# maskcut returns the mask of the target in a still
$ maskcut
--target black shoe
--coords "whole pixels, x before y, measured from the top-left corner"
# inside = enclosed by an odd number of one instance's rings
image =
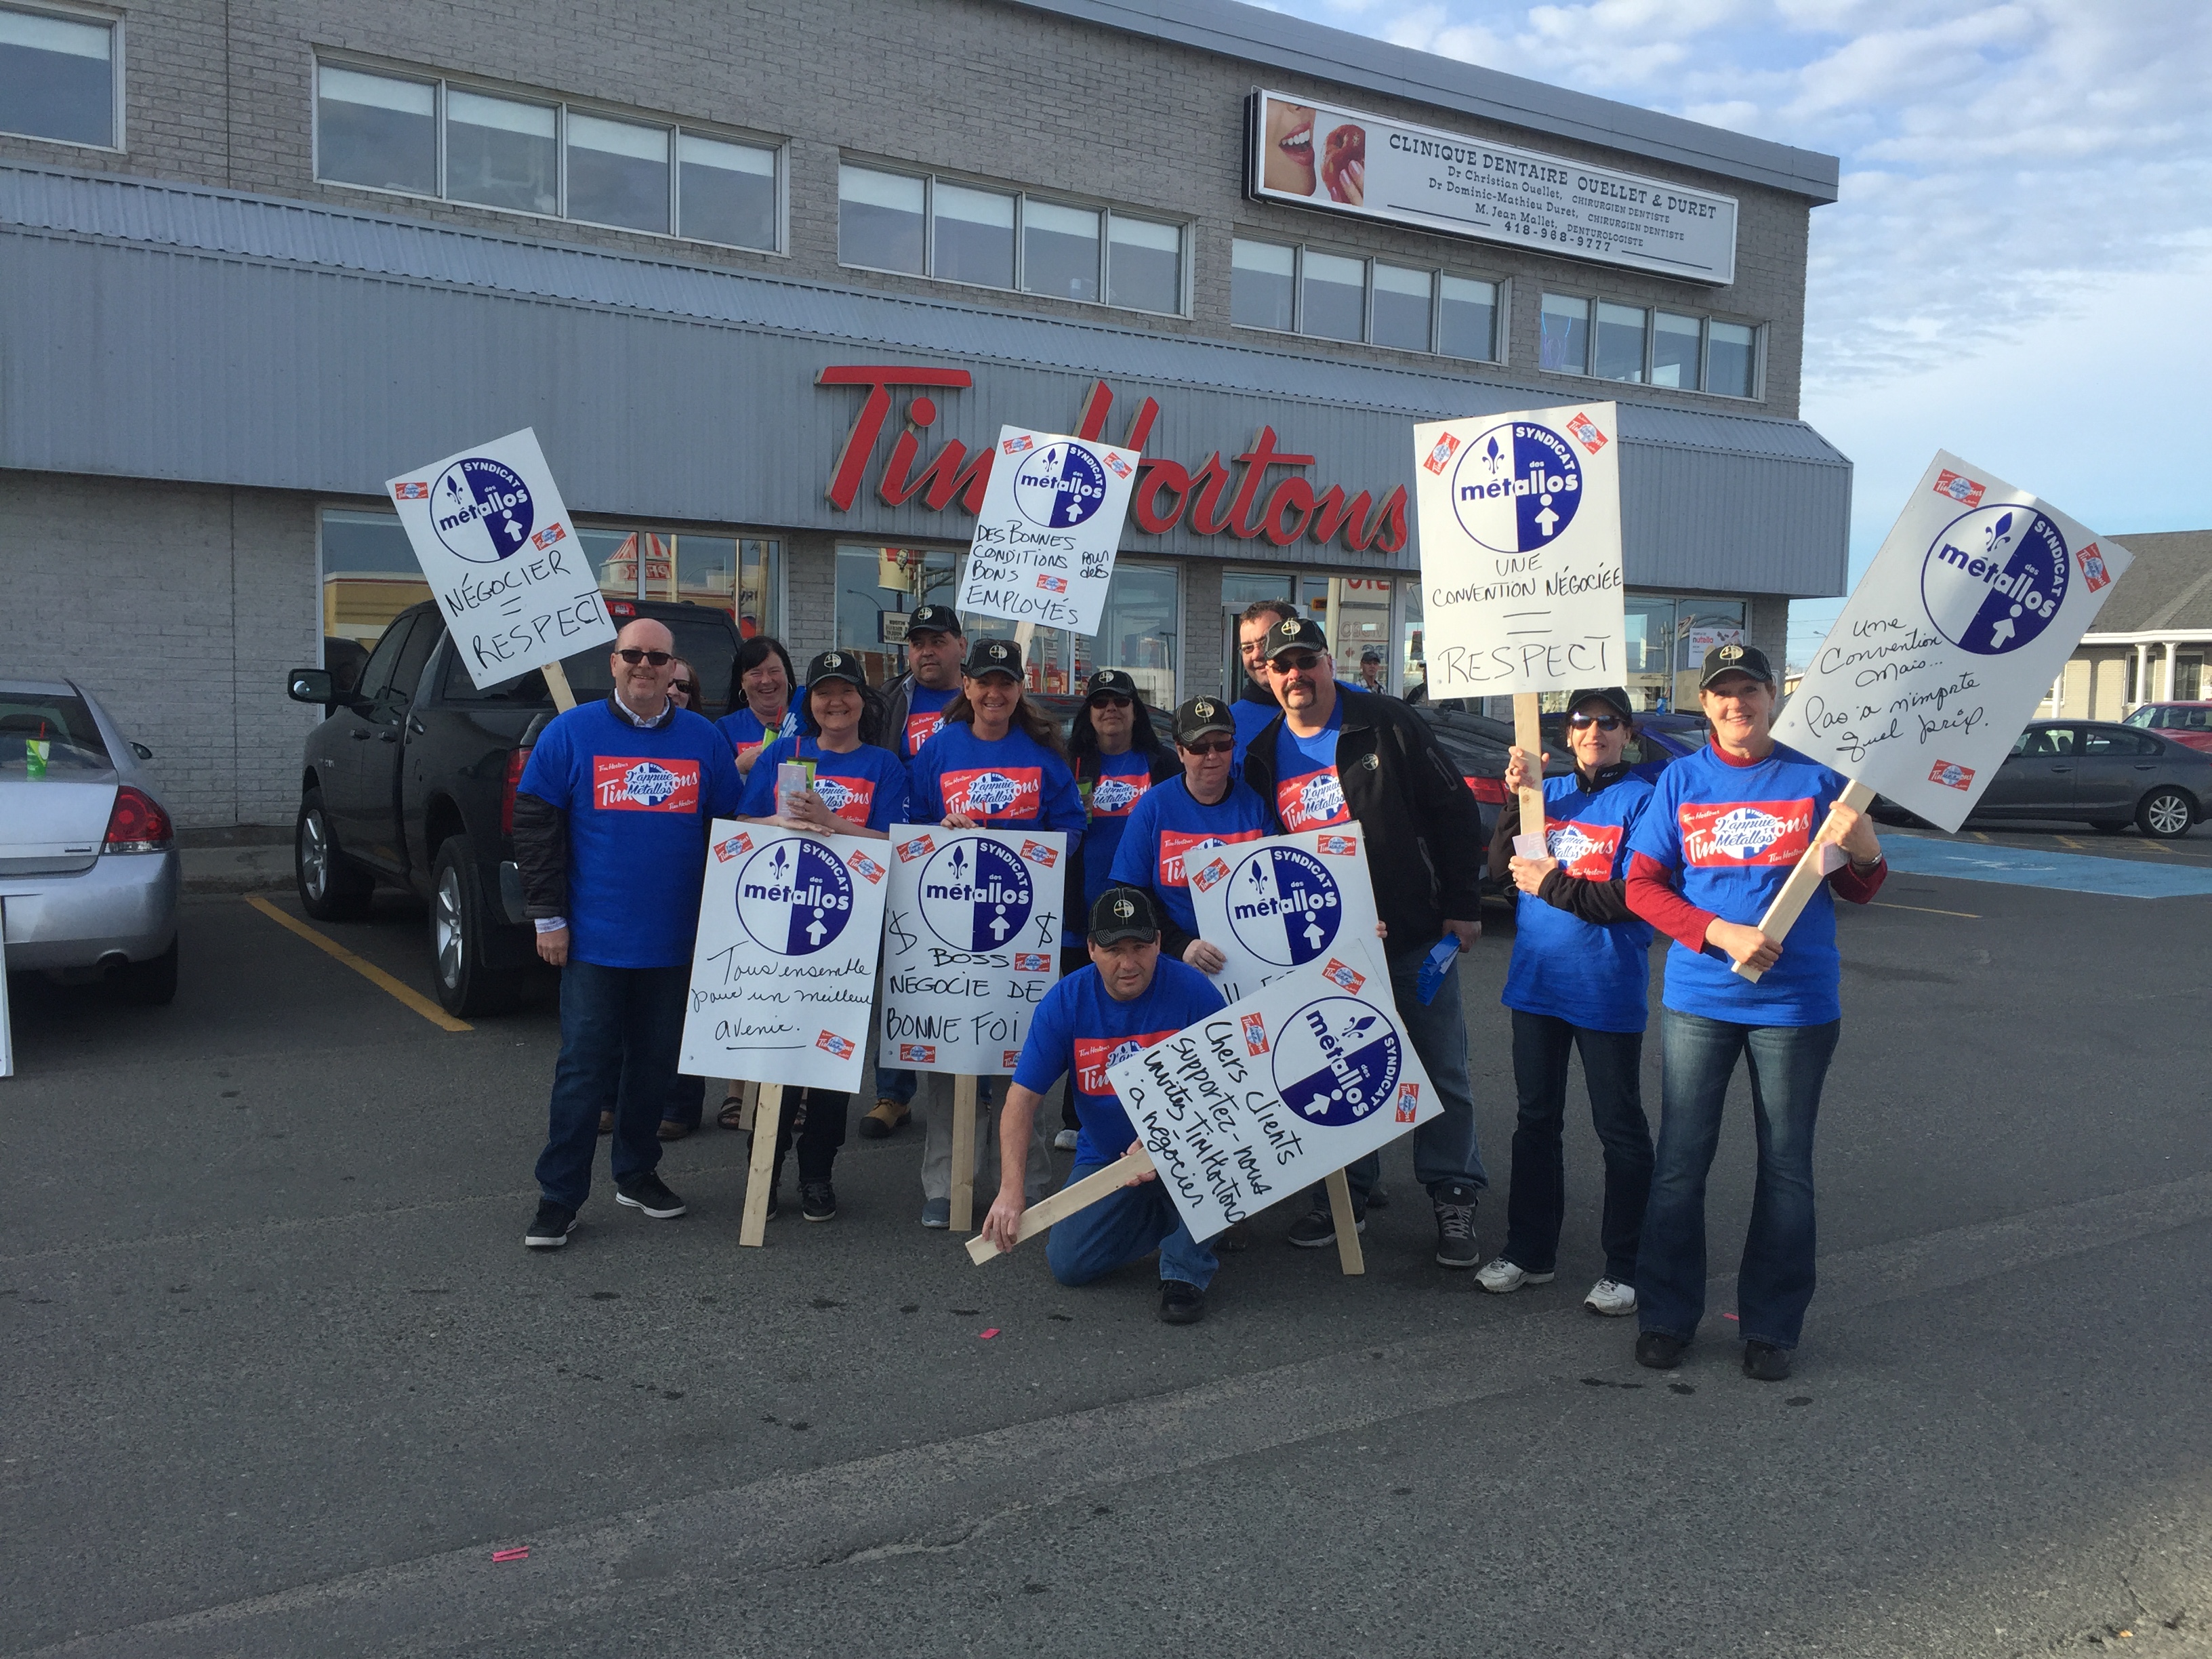
[[[828,1222],[837,1215],[836,1200],[833,1187],[828,1180],[815,1182],[801,1181],[802,1215],[807,1222]]]
[[[1638,1364],[1651,1369],[1670,1370],[1678,1366],[1688,1345],[1680,1339],[1662,1331],[1646,1330],[1640,1333],[1635,1346],[1634,1357]]]
[[[1746,1377],[1762,1382],[1777,1382],[1786,1380],[1790,1374],[1792,1361],[1791,1352],[1755,1340],[1745,1342],[1741,1366]]]
[[[1444,1185],[1431,1200],[1437,1229],[1437,1246],[1435,1259],[1439,1265],[1454,1268],[1473,1268],[1481,1265],[1474,1228],[1478,1191],[1466,1183],[1453,1182]]]
[[[658,1219],[678,1218],[686,1214],[687,1206],[654,1173],[649,1172],[628,1178],[617,1185],[617,1203],[641,1210],[648,1218]]]
[[[1322,1249],[1334,1244],[1336,1237],[1333,1211],[1324,1204],[1312,1209],[1291,1225],[1286,1241],[1296,1249]],[[1355,1231],[1363,1235],[1367,1229],[1364,1213],[1355,1207]]]
[[[577,1223],[576,1213],[549,1200],[541,1200],[525,1238],[526,1246],[532,1249],[546,1249],[563,1247]]]
[[[1379,1182],[1370,1189],[1365,1200],[1366,1207],[1374,1210],[1383,1210],[1389,1207],[1390,1200],[1387,1188]]]
[[[1204,1318],[1206,1310],[1205,1292],[1200,1286],[1178,1279],[1168,1279],[1161,1280],[1161,1293],[1158,1316],[1163,1322],[1182,1324],[1196,1323]]]

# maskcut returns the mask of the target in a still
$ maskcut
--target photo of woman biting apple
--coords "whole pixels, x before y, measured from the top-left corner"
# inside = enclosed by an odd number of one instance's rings
[[[1319,170],[1321,181],[1334,201],[1348,205],[1363,205],[1365,144],[1364,128],[1348,123],[1337,126],[1328,134]]]
[[[1266,190],[1310,197],[1316,183],[1313,146],[1314,108],[1269,98],[1266,102],[1261,185]]]

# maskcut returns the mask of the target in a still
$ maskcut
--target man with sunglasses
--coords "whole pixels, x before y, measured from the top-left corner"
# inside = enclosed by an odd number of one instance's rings
[[[1577,690],[1570,697],[1566,740],[1577,763],[1573,775],[1543,780],[1546,842],[1541,856],[1517,854],[1518,790],[1539,774],[1542,761],[1513,747],[1504,780],[1509,797],[1492,839],[1491,875],[1517,888],[1516,937],[1502,1001],[1511,1012],[1516,1105],[1505,1247],[1477,1276],[1482,1290],[1501,1295],[1553,1280],[1565,1207],[1562,1140],[1570,1054],[1579,1050],[1594,1123],[1603,1149],[1605,1193],[1601,1226],[1606,1271],[1583,1300],[1591,1313],[1620,1317],[1636,1311],[1635,1268],[1655,1156],[1640,1091],[1641,1048],[1647,1019],[1650,927],[1627,907],[1628,844],[1653,793],[1650,781],[1632,775],[1624,754],[1633,731],[1632,703],[1623,688]]]
[[[562,1046],[550,1097],[549,1137],[536,1169],[542,1197],[524,1242],[533,1249],[563,1246],[588,1193],[601,1112],[615,1113],[611,1160],[619,1203],[659,1220],[684,1215],[686,1206],[656,1175],[662,1148],[656,1129],[673,1090],[710,822],[736,813],[744,789],[728,742],[701,715],[677,707],[667,689],[677,672],[670,630],[659,622],[640,617],[623,628],[610,660],[615,690],[609,698],[562,712],[539,735],[517,788],[514,833],[528,913],[536,921],[540,957],[561,969]]]
[[[1266,808],[1258,796],[1231,775],[1237,726],[1231,707],[1215,698],[1201,696],[1187,701],[1176,711],[1173,733],[1182,775],[1150,789],[1138,802],[1120,839],[1109,878],[1112,884],[1139,888],[1153,895],[1161,915],[1161,946],[1170,957],[1208,974],[1219,970],[1225,959],[1218,946],[1198,939],[1198,923],[1188,887],[1188,868],[1210,847],[1256,840],[1267,833]]]
[[[1413,1132],[1415,1174],[1431,1196],[1437,1230],[1437,1261],[1449,1268],[1478,1267],[1474,1216],[1486,1180],[1478,1147],[1456,957],[1429,1003],[1418,995],[1421,967],[1442,937],[1451,936],[1463,954],[1480,935],[1480,826],[1473,797],[1420,716],[1395,698],[1340,684],[1321,627],[1309,619],[1291,619],[1271,628],[1262,647],[1283,714],[1255,738],[1244,754],[1243,780],[1260,799],[1274,834],[1358,824],[1378,909],[1395,1006],[1437,1092],[1443,1113]],[[1323,1190],[1316,1188],[1310,1212],[1292,1225],[1289,1243],[1317,1249],[1334,1243],[1334,1229]],[[1367,1201],[1380,1171],[1379,1154],[1370,1154],[1347,1168],[1357,1225],[1364,1231]]]

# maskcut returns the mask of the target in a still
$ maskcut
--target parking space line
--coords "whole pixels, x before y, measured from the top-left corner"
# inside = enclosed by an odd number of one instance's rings
[[[1962,919],[1981,919],[1978,913],[1967,913],[1881,901],[1869,901],[1873,908],[1888,908]]]
[[[471,1031],[474,1026],[447,1013],[444,1009],[386,972],[292,916],[258,895],[246,895],[248,904],[358,973],[416,1013],[450,1033]]]
[[[2057,835],[2054,838],[2063,845],[2076,850],[2087,850],[2082,842],[2072,837],[2063,835]]]

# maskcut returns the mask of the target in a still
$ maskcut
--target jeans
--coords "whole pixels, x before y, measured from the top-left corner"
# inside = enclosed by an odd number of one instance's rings
[[[844,1146],[850,1096],[822,1089],[787,1088],[784,1092],[775,1153],[775,1185],[780,1185],[783,1161],[796,1142],[799,1179],[803,1182],[830,1181],[837,1152]],[[803,1118],[796,1130],[793,1124]]]
[[[878,1099],[890,1099],[903,1105],[910,1103],[916,1090],[916,1073],[911,1071],[898,1071],[879,1066],[875,1071],[876,1092]]]
[[[1218,1258],[1211,1245],[1195,1242],[1161,1182],[1154,1180],[1121,1189],[1052,1225],[1047,1236],[1047,1258],[1051,1272],[1063,1285],[1082,1285],[1158,1250],[1161,1280],[1181,1280],[1205,1289],[1218,1268]],[[1079,1164],[1069,1174],[1069,1186],[1107,1165]]]
[[[690,964],[648,969],[614,969],[572,958],[561,973],[560,1001],[562,1042],[550,1104],[549,1137],[535,1170],[543,1197],[573,1212],[580,1209],[588,1194],[601,1112],[615,1112],[610,1159],[617,1184],[655,1170],[662,1154],[656,1128],[674,1088]]]
[[[1442,1115],[1420,1125],[1413,1133],[1416,1179],[1433,1196],[1445,1185],[1460,1184],[1479,1191],[1488,1185],[1478,1146],[1458,962],[1455,957],[1431,1001],[1425,1006],[1419,1000],[1418,982],[1421,967],[1435,940],[1387,953],[1395,1008],[1442,1106]],[[1367,1195],[1380,1176],[1380,1150],[1348,1164],[1346,1174],[1356,1211],[1364,1214]],[[1326,1190],[1319,1185],[1311,1189],[1316,1207],[1326,1207]]]
[[[1605,1192],[1601,1231],[1607,1279],[1632,1285],[1654,1161],[1652,1139],[1640,1094],[1641,1032],[1604,1032],[1517,1009],[1512,1011],[1513,1060],[1519,1111],[1513,1139],[1505,1259],[1533,1274],[1553,1272],[1565,1209],[1563,1131],[1571,1051],[1579,1048],[1593,1121],[1603,1149]]]
[[[1662,1114],[1650,1198],[1636,1273],[1641,1328],[1689,1341],[1704,1315],[1706,1273],[1705,1183],[1717,1144],[1727,1089],[1739,1056],[1747,1058],[1758,1150],[1756,1187],[1739,1271],[1737,1301],[1741,1338],[1794,1349],[1814,1288],[1815,1215],[1812,1164],[1815,1121],[1824,1078],[1840,1035],[1840,1020],[1815,1026],[1748,1026],[1668,1010],[1664,1011]]]
[[[662,1109],[662,1121],[695,1131],[700,1127],[702,1120],[707,1084],[705,1077],[679,1073],[675,1076],[671,1093]]]

